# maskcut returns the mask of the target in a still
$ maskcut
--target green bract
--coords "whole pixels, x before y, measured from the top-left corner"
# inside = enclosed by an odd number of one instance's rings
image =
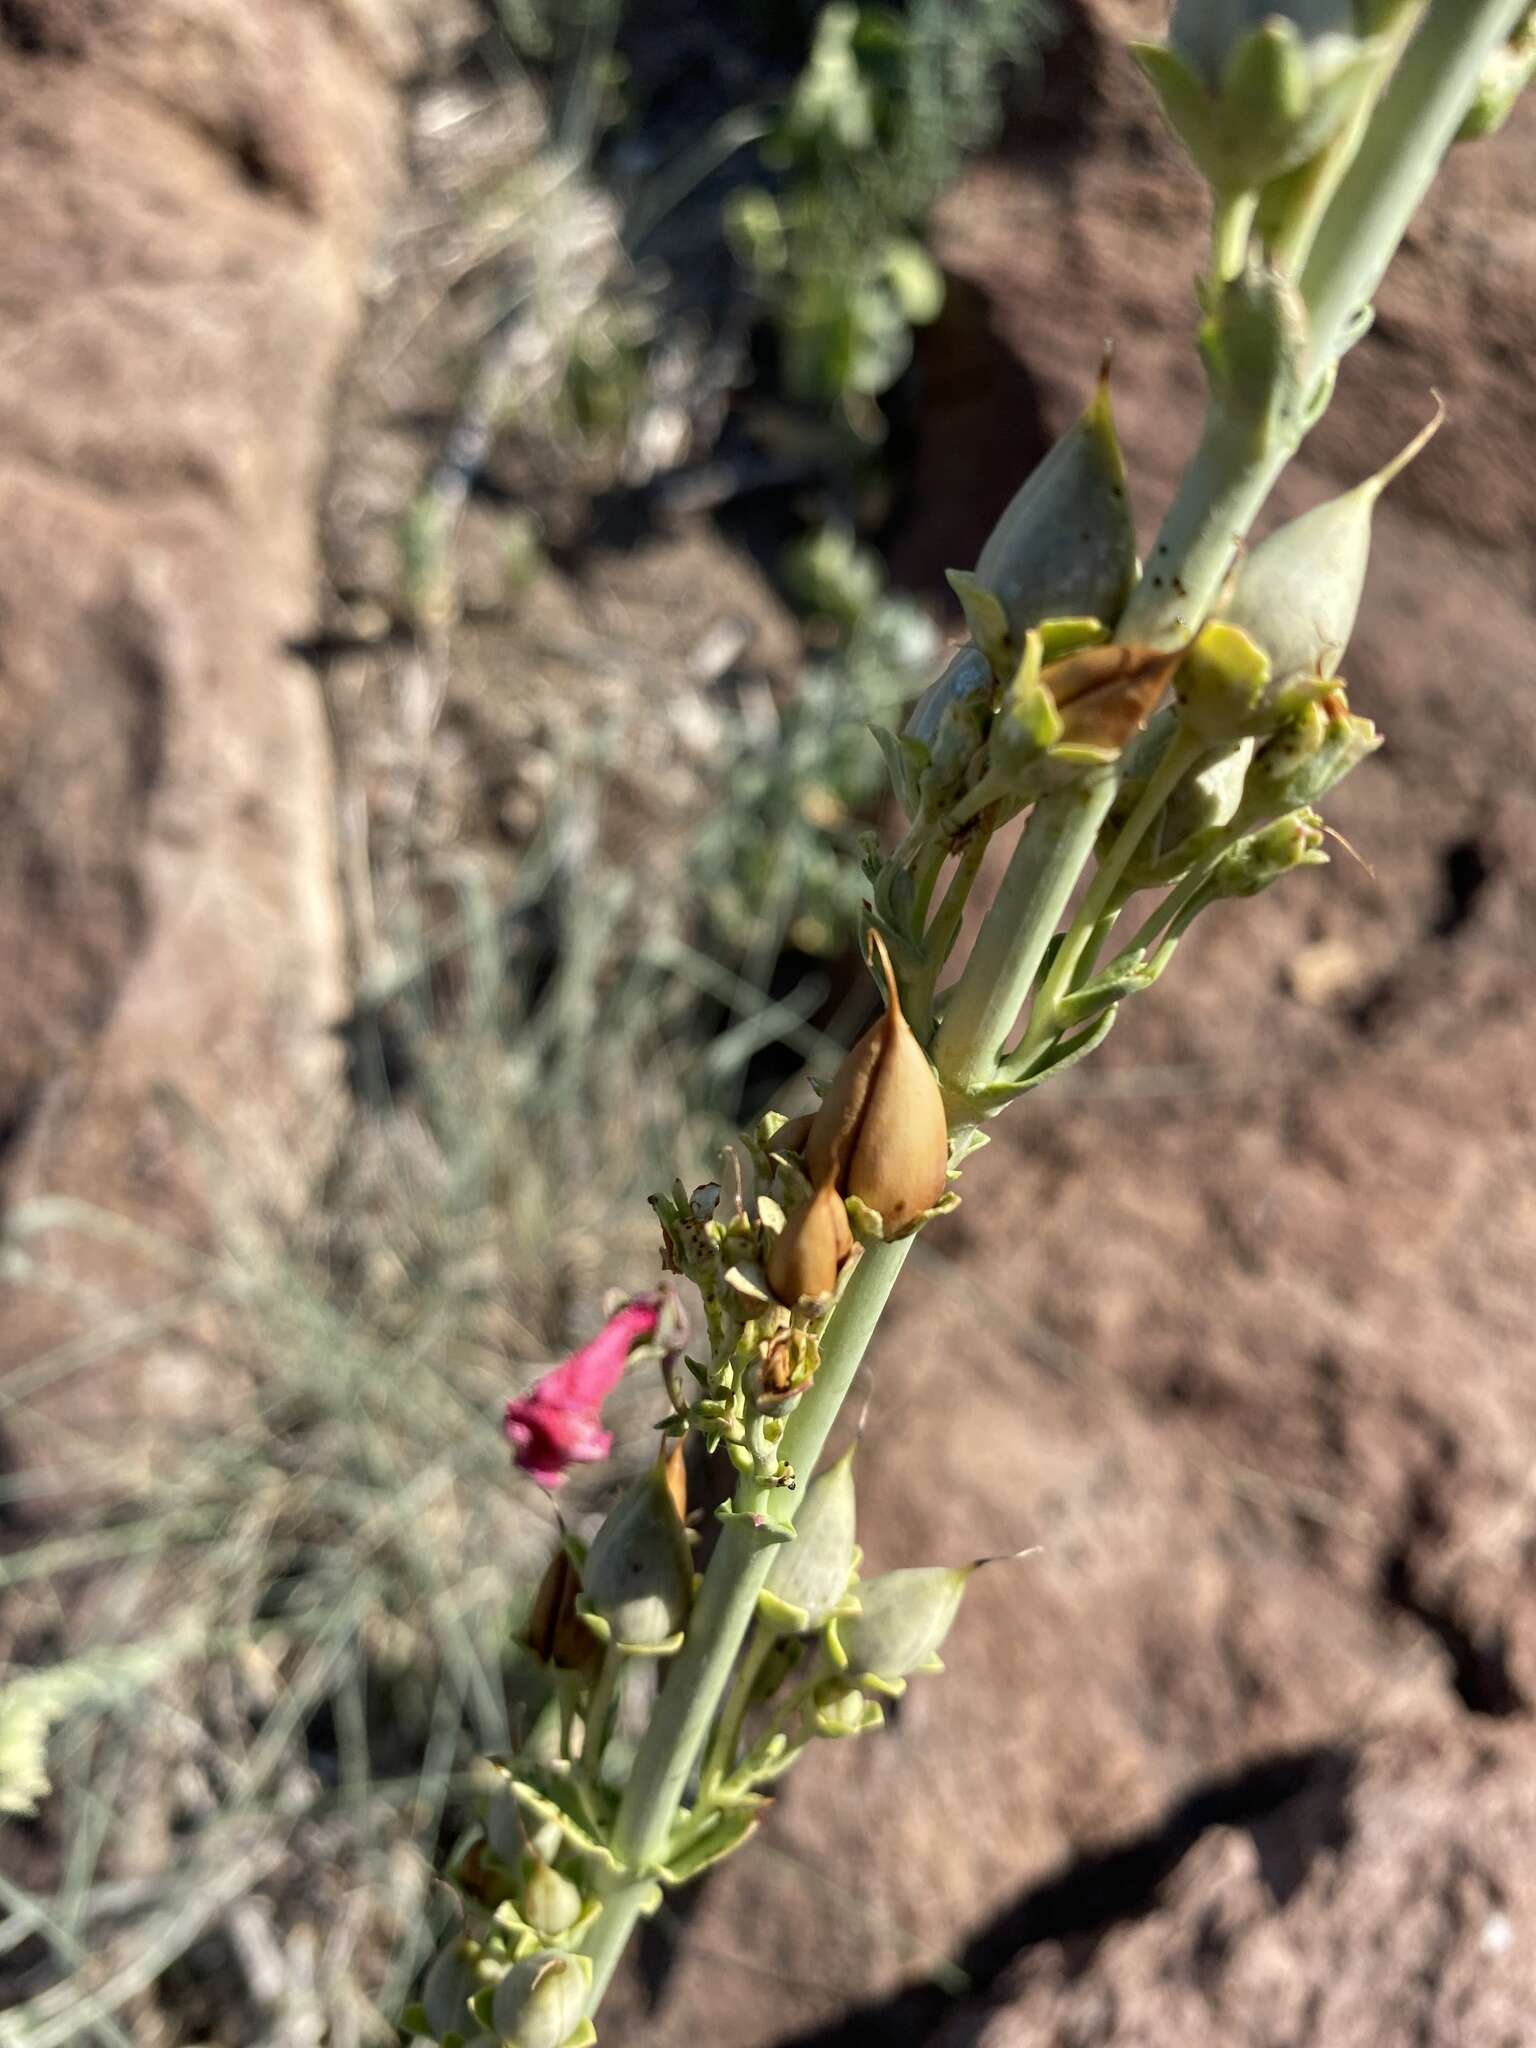
[[[1167,44],[1133,43],[1132,52],[1158,94],[1166,117],[1198,168],[1219,195],[1259,191],[1316,156],[1346,125],[1370,88],[1383,45],[1378,38],[1364,34],[1352,0],[1296,0],[1281,10],[1257,0],[1183,0],[1175,10]]]

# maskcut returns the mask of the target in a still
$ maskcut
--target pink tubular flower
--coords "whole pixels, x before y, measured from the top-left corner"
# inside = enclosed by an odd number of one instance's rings
[[[507,1401],[503,1430],[513,1448],[516,1465],[549,1491],[562,1485],[568,1465],[601,1461],[612,1448],[612,1435],[601,1423],[601,1407],[623,1375],[632,1347],[655,1334],[662,1308],[660,1296],[642,1296],[625,1303],[590,1341],[538,1381],[528,1393]]]

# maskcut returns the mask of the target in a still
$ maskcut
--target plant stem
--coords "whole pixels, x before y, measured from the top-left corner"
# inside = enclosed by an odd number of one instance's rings
[[[1420,27],[1372,116],[1358,151],[1319,225],[1301,285],[1311,324],[1307,364],[1315,390],[1349,340],[1471,98],[1484,60],[1514,31],[1527,0],[1430,0]],[[772,1546],[751,1520],[732,1520],[721,1533],[680,1653],[672,1663],[621,1803],[611,1848],[630,1874],[614,1879],[585,1947],[595,1972],[590,2009],[595,2010],[638,1918],[655,1896],[651,1875],[666,1853],[676,1814],[728,1684],[771,1562]],[[1117,778],[1108,771],[1036,804],[964,969],[949,991],[933,1051],[953,1120],[970,1120],[969,1097],[998,1076],[999,1060],[1113,801]],[[1298,423],[1256,450],[1251,430],[1232,424],[1215,401],[1143,577],[1116,629],[1119,641],[1169,648],[1187,640],[1209,612],[1234,554],[1304,430]],[[866,1249],[825,1332],[818,1374],[785,1428],[782,1451],[805,1487],[913,1240]],[[765,1521],[792,1521],[796,1499],[744,1481],[737,1492],[737,1510]],[[1250,224],[1234,209],[1218,225],[1217,266],[1231,265]],[[1187,885],[1172,900],[1187,907]]]
[[[730,1773],[744,1722],[751,1705],[753,1689],[766,1658],[772,1651],[777,1639],[772,1629],[759,1622],[740,1664],[702,1770],[702,1781],[705,1789]]]
[[[1313,323],[1313,359],[1319,365],[1333,359],[1360,308],[1368,305],[1473,98],[1484,63],[1512,36],[1530,0],[1433,0],[1381,98],[1357,152],[1316,235],[1301,286]]]
[[[1310,321],[1308,361],[1313,383],[1328,373],[1351,338],[1472,98],[1483,63],[1511,34],[1524,10],[1522,0],[1433,0],[1378,105],[1318,230],[1300,286]],[[1211,610],[1233,557],[1299,441],[1300,433],[1272,433],[1271,444],[1256,453],[1249,434],[1234,427],[1212,401],[1197,454],[1185,473],[1140,582],[1115,631],[1119,641],[1167,648],[1187,640]]]
[[[1236,277],[1245,266],[1258,203],[1258,195],[1252,191],[1232,193],[1218,199],[1214,210],[1212,232],[1212,268],[1215,281],[1221,283]]]
[[[933,1047],[934,1061],[956,1119],[970,1120],[966,1098],[996,1078],[999,1057],[1032,987],[1047,948],[1090,854],[1117,787],[1113,773],[1105,773],[1067,790],[1040,799],[1030,817],[961,975],[950,991]]]
[[[669,1669],[623,1797],[612,1840],[613,1853],[632,1871],[647,1873],[664,1858],[674,1817],[724,1693],[776,1546],[748,1521],[732,1520],[724,1525],[689,1624],[686,1642]],[[744,1482],[737,1493],[736,1508],[781,1522],[791,1521],[913,1240],[866,1247],[821,1340],[821,1360],[815,1378],[786,1425],[781,1451],[800,1478],[796,1495]],[[595,1972],[588,2010],[595,2010],[636,1921],[652,1897],[652,1880],[644,1874],[615,1883],[584,1945]]]
[[[1016,1056],[1025,1066],[1054,1032],[1056,1003],[1070,984],[1089,938],[1098,928],[1129,861],[1181,779],[1207,749],[1201,741],[1180,730],[1151,775],[1136,806],[1099,867],[1074,921],[1064,938],[1033,1005],[1029,1027]]]

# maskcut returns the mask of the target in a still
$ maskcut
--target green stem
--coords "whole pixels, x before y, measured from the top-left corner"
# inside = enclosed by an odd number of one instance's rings
[[[623,1663],[623,1655],[613,1643],[605,1646],[598,1674],[583,1719],[583,1732],[580,1762],[580,1781],[595,1799],[600,1787],[600,1769],[608,1719]]]
[[[1099,927],[1129,861],[1182,778],[1207,749],[1200,740],[1180,730],[1149,778],[1137,805],[1100,865],[1072,925],[1062,941],[1033,1006],[1029,1027],[1015,1057],[1025,1066],[1056,1030],[1056,1004],[1071,982],[1086,943]]]
[[[1032,812],[961,976],[949,992],[932,1050],[939,1077],[958,1117],[968,1118],[967,1098],[996,1078],[999,1060],[1115,795],[1116,779],[1110,772],[1039,800]]]
[[[1340,342],[1369,302],[1473,100],[1483,65],[1516,30],[1530,0],[1433,0],[1383,94],[1360,145],[1319,228],[1302,279],[1302,292],[1312,318],[1314,361],[1321,366],[1338,355]]]
[[[1522,0],[1433,0],[1386,89],[1316,234],[1300,287],[1310,322],[1309,361],[1313,383],[1326,376],[1353,334],[1469,104],[1484,62],[1508,38],[1523,12]],[[1119,641],[1168,648],[1185,642],[1210,612],[1235,554],[1299,441],[1299,433],[1274,432],[1269,445],[1255,451],[1250,433],[1231,424],[1214,400],[1208,410],[1201,442],[1164,522],[1143,577],[1115,631]]]
[[[775,1632],[759,1621],[741,1662],[702,1769],[702,1781],[705,1791],[730,1773],[747,1713],[751,1708],[753,1690],[764,1663],[778,1641]]]
[[[1514,31],[1527,0],[1433,0],[1385,93],[1317,231],[1300,287],[1311,322],[1308,366],[1314,391],[1338,360],[1472,98],[1482,63]],[[751,1521],[731,1521],[716,1546],[682,1650],[672,1664],[623,1798],[611,1846],[632,1874],[614,1881],[586,1945],[594,1966],[594,2011],[639,1916],[655,1895],[648,1872],[663,1857],[678,1807],[723,1697],[771,1562],[771,1550]],[[964,970],[947,995],[933,1053],[952,1108],[964,1116],[970,1094],[996,1077],[999,1059],[1112,803],[1117,781],[1109,772],[1037,803]],[[1302,432],[1301,423],[1273,433],[1260,449],[1212,403],[1202,436],[1137,590],[1116,628],[1119,641],[1169,648],[1183,644],[1210,611],[1233,557]],[[912,1241],[866,1250],[824,1335],[820,1369],[786,1428],[782,1450],[803,1482],[809,1478]],[[744,1483],[736,1504],[752,1516],[792,1518],[795,1502]],[[1230,263],[1242,217],[1231,212],[1220,226],[1218,261]]]
[[[1212,267],[1214,279],[1218,284],[1239,276],[1245,266],[1258,203],[1257,192],[1234,192],[1217,197],[1213,214],[1212,237]]]
[[[677,1809],[725,1691],[776,1547],[747,1521],[732,1520],[724,1525],[690,1621],[684,1646],[670,1665],[649,1726],[635,1758],[612,1836],[612,1852],[632,1871],[646,1873],[663,1859]],[[821,1339],[821,1361],[812,1384],[789,1419],[780,1450],[802,1482],[795,1496],[742,1482],[736,1508],[782,1522],[791,1520],[914,1239],[866,1248]],[[636,1922],[652,1897],[652,1880],[644,1874],[615,1882],[584,1945],[595,1974],[588,2009],[594,2012]]]

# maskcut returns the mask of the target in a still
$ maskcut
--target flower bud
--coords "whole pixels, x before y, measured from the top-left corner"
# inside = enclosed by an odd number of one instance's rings
[[[592,1977],[590,1960],[578,1954],[544,1951],[513,1964],[496,1987],[491,2003],[491,2023],[503,2048],[565,2048],[583,2020]]]
[[[919,1568],[890,1572],[860,1586],[860,1613],[844,1624],[840,1632],[849,1679],[862,1678],[895,1687],[915,1670],[937,1668],[937,1653],[957,1614],[968,1579],[976,1566]]]
[[[1368,564],[1373,510],[1381,493],[1432,437],[1444,416],[1442,408],[1392,461],[1346,494],[1315,507],[1272,533],[1243,559],[1231,596],[1221,608],[1221,618],[1244,632],[1267,656],[1272,674],[1280,683],[1303,673],[1328,678],[1336,673],[1356,621]]]
[[[421,2007],[433,2034],[439,2037],[454,2032],[467,2037],[475,2028],[468,2002],[481,1987],[484,1978],[477,1966],[480,1952],[477,1944],[460,1938],[441,1952],[429,1969],[422,1990]]]
[[[847,1054],[811,1125],[804,1156],[808,1173],[818,1187],[830,1184],[879,1213],[887,1240],[915,1226],[946,1192],[948,1165],[948,1131],[942,1095],[934,1072],[903,1014],[889,952],[878,932],[870,933],[871,944],[879,955],[886,984],[886,1013]]]
[[[1128,599],[1138,568],[1124,464],[1113,421],[1106,363],[1087,409],[1025,481],[1002,515],[980,553],[973,578],[959,578],[963,591],[978,588],[995,599],[1003,645],[984,647],[999,680],[1006,680],[1019,664],[1025,632],[1050,617],[1094,618],[1112,626]]]
[[[1323,848],[1323,828],[1315,813],[1303,809],[1280,818],[1232,847],[1222,858],[1207,885],[1211,899],[1252,897],[1292,870],[1302,866],[1327,864],[1328,857]]]
[[[852,1448],[814,1480],[794,1521],[794,1540],[776,1548],[764,1592],[759,1597],[759,1613],[764,1622],[781,1634],[797,1634],[821,1628],[845,1602],[857,1561],[855,1492],[852,1471]]]
[[[1282,9],[1265,0],[1178,0],[1165,44],[1134,43],[1131,51],[1159,97],[1167,120],[1208,182],[1221,195],[1260,190],[1310,160],[1345,127],[1370,89],[1383,43],[1358,32],[1363,25],[1353,0],[1293,0]]]
[[[1245,779],[1243,797],[1232,821],[1233,837],[1245,835],[1274,819],[1315,804],[1350,771],[1382,744],[1372,721],[1350,714],[1341,689],[1328,698],[1310,706],[1257,750]]]
[[[1458,140],[1465,141],[1490,136],[1500,130],[1536,73],[1536,13],[1529,10],[1509,40],[1485,61],[1473,102],[1458,132]]]
[[[792,1308],[801,1303],[818,1304],[828,1300],[835,1291],[839,1269],[854,1247],[844,1203],[830,1177],[813,1190],[811,1197],[790,1215],[784,1227],[772,1240],[764,1265],[771,1293],[782,1305]]]
[[[578,1613],[577,1600],[582,1588],[579,1571],[563,1545],[553,1555],[541,1581],[520,1639],[539,1661],[558,1670],[588,1673],[595,1669],[601,1655],[600,1646]]]
[[[567,1933],[581,1915],[584,1901],[580,1888],[541,1857],[529,1857],[518,1900],[518,1909],[525,1923],[543,1938],[552,1939]]]
[[[623,1495],[595,1535],[583,1570],[584,1610],[602,1624],[618,1648],[655,1652],[671,1647],[686,1618],[692,1589],[692,1569],[687,1540],[662,1468],[654,1465]]]

